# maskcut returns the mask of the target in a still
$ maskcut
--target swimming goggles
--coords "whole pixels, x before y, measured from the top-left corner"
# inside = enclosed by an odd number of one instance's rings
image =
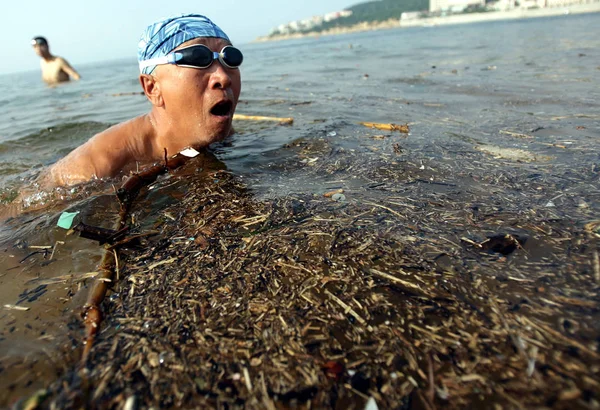
[[[226,46],[219,52],[214,52],[204,45],[196,44],[176,50],[165,56],[150,59],[139,62],[140,71],[147,67],[164,64],[175,64],[183,67],[198,68],[202,69],[210,67],[214,60],[219,60],[221,64],[228,68],[237,68],[243,63],[243,56],[240,50],[230,45]]]

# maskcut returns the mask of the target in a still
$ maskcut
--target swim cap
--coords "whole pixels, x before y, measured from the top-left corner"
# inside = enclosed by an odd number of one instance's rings
[[[31,42],[32,45],[41,45],[39,46],[45,45],[47,46],[48,44],[47,39],[41,36],[37,36],[32,39]]]
[[[165,56],[184,42],[200,37],[206,37],[221,38],[229,41],[228,37],[221,29],[205,16],[197,14],[184,14],[180,16],[168,18],[149,25],[142,35],[138,44],[138,62],[154,58]],[[150,74],[156,66],[147,66],[140,71],[145,74]]]

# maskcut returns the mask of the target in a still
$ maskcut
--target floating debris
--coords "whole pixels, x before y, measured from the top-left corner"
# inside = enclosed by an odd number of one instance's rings
[[[27,311],[31,309],[28,307],[19,306],[11,304],[6,304],[5,303],[4,308],[10,310],[23,311]]]
[[[369,398],[365,407],[365,410],[377,410],[379,409],[375,400],[373,397],[369,397]]]
[[[571,386],[595,382],[587,361],[600,361],[594,334],[580,332],[595,319],[597,289],[575,290],[561,278],[548,275],[548,265],[531,254],[536,229],[549,229],[544,214],[488,213],[485,221],[463,226],[474,210],[488,212],[483,204],[465,206],[465,214],[452,214],[432,202],[436,195],[374,202],[356,192],[356,200],[343,206],[329,201],[311,202],[312,195],[287,197],[271,202],[257,202],[238,180],[227,173],[217,173],[205,184],[190,188],[184,199],[164,211],[173,217],[157,227],[162,235],[149,237],[147,247],[119,252],[120,279],[113,288],[121,297],[104,301],[105,323],[87,357],[90,384],[103,386],[95,404],[106,403],[127,391],[147,391],[136,398],[140,407],[186,407],[190,405],[271,408],[296,406],[331,407],[333,390],[336,403],[356,403],[390,409],[404,400],[442,408],[469,408],[474,390],[503,406],[543,404],[550,393],[566,402],[583,398]],[[83,398],[76,388],[63,389],[65,378],[54,386],[51,402],[61,408]],[[531,232],[483,233],[477,241],[465,236],[482,222],[488,229],[496,225],[514,226],[517,220]],[[576,237],[573,224],[551,232],[557,246]],[[574,247],[567,265],[589,266],[590,260],[580,245]],[[465,231],[462,242],[436,229],[442,215],[447,224]],[[555,317],[565,317],[569,311],[590,313],[562,320],[561,331],[552,324]],[[408,222],[418,216],[421,232],[417,237]],[[545,370],[565,368],[571,365],[569,373]],[[146,373],[145,377],[132,381],[133,375]]]
[[[297,139],[286,145],[287,159],[270,165],[269,172],[305,171],[309,184],[264,198],[229,171],[211,172],[180,187],[174,200],[147,217],[147,201],[171,193],[160,184],[178,186],[186,168],[171,172],[150,191],[145,183],[158,175],[135,176],[122,192],[123,206],[130,207],[127,235],[115,243],[102,245],[109,264],[91,274],[89,282],[106,286],[95,294],[89,321],[85,363],[70,365],[50,389],[44,407],[122,407],[133,394],[138,408],[365,408],[370,401],[380,408],[470,408],[484,405],[491,408],[593,407],[598,398],[600,350],[597,326],[600,270],[597,254],[600,224],[597,220],[597,167],[498,161],[473,149],[481,143],[461,139],[461,149],[443,160],[447,148],[433,144],[428,155],[413,155],[410,140],[404,149],[411,155],[395,156],[392,139],[372,142],[352,123],[350,132],[336,127],[338,138]],[[56,288],[85,285],[80,274],[62,273]],[[46,278],[39,278],[24,297],[41,296]],[[356,149],[362,144],[378,145],[380,152]],[[345,195],[351,191],[352,201],[334,201],[334,195]],[[549,200],[560,201],[560,207],[544,207]],[[578,207],[582,197],[590,207]],[[8,310],[5,315],[26,316]],[[139,242],[122,242],[138,236]],[[167,173],[162,163],[157,172]]]
[[[72,225],[73,225],[74,219],[79,213],[79,211],[73,212],[68,212],[66,211],[62,213],[61,214],[57,223],[57,226],[64,229],[68,230],[71,229]]]
[[[345,191],[342,189],[338,189],[334,190],[327,192],[322,195],[325,197],[329,197],[327,198],[334,196],[336,194],[341,194]]]
[[[532,153],[524,150],[513,148],[506,148],[490,145],[480,145],[475,148],[494,157],[498,159],[506,159],[516,161],[529,162],[536,161],[543,158]]]
[[[530,135],[521,133],[514,132],[506,130],[500,130],[499,132],[502,134],[510,135],[510,136],[518,138],[529,139],[533,139],[534,137]]]
[[[372,128],[381,130],[396,131],[408,134],[410,131],[409,124],[399,125],[391,123],[387,124],[383,123],[361,122],[359,124],[369,128]]]
[[[294,119],[291,117],[275,117],[263,116],[249,115],[239,114],[235,113],[232,120],[242,120],[259,121],[263,121],[278,122],[281,124],[289,125],[293,124]]]

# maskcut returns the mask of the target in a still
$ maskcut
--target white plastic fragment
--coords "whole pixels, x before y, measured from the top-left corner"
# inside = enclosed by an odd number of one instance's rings
[[[200,154],[198,151],[192,148],[187,148],[180,152],[180,154],[190,158],[193,158]]]
[[[123,408],[125,410],[135,410],[137,407],[137,399],[135,395],[128,397]]]
[[[24,307],[11,304],[5,304],[4,307],[5,308],[9,310],[23,311],[27,311],[31,308],[27,307]]]
[[[378,410],[378,407],[374,398],[373,397],[369,397],[365,407],[365,410]]]

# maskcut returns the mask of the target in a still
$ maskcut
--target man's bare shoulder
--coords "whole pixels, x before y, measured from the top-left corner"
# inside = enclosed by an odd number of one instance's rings
[[[70,67],[70,65],[68,61],[64,58],[60,56],[55,56],[54,63],[60,65],[61,67],[65,66]]]
[[[148,115],[143,115],[122,123],[115,125],[96,135],[70,153],[51,167],[48,178],[45,178],[45,185],[72,185],[88,181],[95,178],[115,177],[130,163],[147,159],[150,153],[154,130]]]

